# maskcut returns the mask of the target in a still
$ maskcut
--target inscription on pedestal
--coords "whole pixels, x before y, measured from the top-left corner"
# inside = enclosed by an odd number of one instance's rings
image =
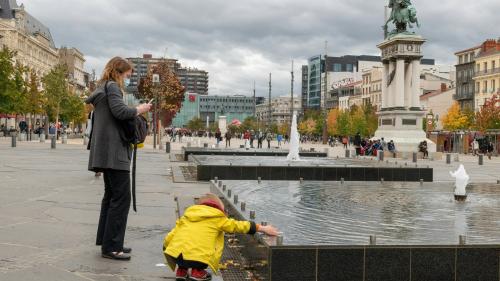
[[[415,119],[403,119],[402,122],[403,125],[410,125],[415,126],[417,124],[417,120]]]

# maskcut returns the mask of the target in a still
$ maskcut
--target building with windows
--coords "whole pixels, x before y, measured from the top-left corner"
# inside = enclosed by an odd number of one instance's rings
[[[38,20],[26,11],[23,4],[18,5],[15,0],[0,0],[0,48],[5,46],[16,52],[15,60],[23,65],[28,67],[36,72],[37,76],[41,77],[48,73],[54,66],[58,64],[58,52],[49,29]]]
[[[242,122],[248,117],[254,116],[254,100],[253,96],[251,97],[241,95],[227,96],[213,96],[199,95],[199,116],[205,123],[208,118],[210,124],[219,119],[219,116],[226,116],[228,124],[236,119]]]
[[[381,108],[382,80],[382,67],[374,67],[363,71],[362,78],[362,92],[361,96],[363,105],[367,105],[370,104],[374,106],[378,110],[382,109]]]
[[[475,85],[473,80],[475,64],[475,60],[481,49],[480,45],[475,47],[471,48],[457,52],[455,54],[457,58],[457,64],[455,65],[456,71],[456,93],[453,98],[457,101],[462,109],[474,109],[474,89]]]
[[[83,54],[77,48],[71,48],[63,47],[58,50],[59,58],[59,62],[67,67],[69,83],[70,85],[78,95],[82,95],[87,88],[87,84],[85,80],[85,72],[84,67],[85,59]]]
[[[433,127],[433,130],[442,130],[443,128],[442,119],[447,113],[449,109],[453,103],[453,97],[455,94],[456,88],[448,88],[446,84],[442,84],[441,89],[434,91],[426,93],[420,96],[420,103],[423,110],[428,114],[432,114],[435,122],[435,127]]]
[[[321,55],[311,57],[308,61],[308,65],[302,66],[302,105],[303,109],[309,108],[316,109],[327,109],[339,107],[339,92],[336,86],[339,82],[351,79],[351,82],[360,80],[363,71],[372,69],[374,67],[382,67],[380,56],[373,56],[363,55],[357,56],[351,55],[347,55],[339,57],[327,57],[325,62],[325,58]],[[436,65],[434,59],[421,59],[422,68]]]
[[[195,118],[200,118],[200,95],[193,93],[186,93],[185,98],[182,104],[180,111],[177,113],[172,122],[172,126],[180,128],[185,128],[190,121]]]
[[[500,94],[500,39],[496,40],[486,40],[481,46],[481,50],[475,59],[475,73],[473,79],[475,83],[475,110],[478,111],[484,104],[486,100],[491,98],[495,94]]]
[[[177,59],[155,58],[150,54],[143,54],[143,57],[127,58],[127,59],[133,66],[134,70],[131,78],[131,82],[126,92],[130,95],[137,96],[140,79],[146,77],[148,73],[148,71],[160,62],[166,62],[171,70],[176,74],[182,84],[185,88],[186,92],[191,93],[195,93],[199,95],[208,95],[208,72],[194,68],[190,68],[182,67]]]
[[[276,97],[271,99],[271,118],[269,118],[269,104],[266,102],[262,104],[256,106],[256,117],[259,122],[266,123],[271,119],[271,123],[278,124],[278,125],[283,124],[290,123],[292,116],[292,111],[291,98],[290,94],[285,96]],[[299,113],[301,109],[301,100],[299,96],[294,96],[293,105],[293,112]]]
[[[362,106],[362,87],[363,81],[359,80],[342,86],[338,88],[339,98],[339,104],[338,108],[342,110],[349,110],[353,105]]]

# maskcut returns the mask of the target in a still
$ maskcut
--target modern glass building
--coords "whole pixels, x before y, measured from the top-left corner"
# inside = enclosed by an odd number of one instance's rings
[[[199,110],[200,106],[200,95],[193,93],[186,93],[185,98],[182,104],[181,110],[176,115],[172,122],[172,127],[182,127],[180,128],[186,127],[189,121],[196,117],[200,117]]]
[[[307,108],[311,108],[316,109],[320,108],[321,104],[321,84],[322,62],[321,55],[311,57],[308,61],[308,89],[307,104]]]
[[[214,122],[214,120],[218,120],[219,116],[226,116],[228,124],[236,119],[242,122],[246,118],[254,115],[254,101],[253,97],[238,95],[232,96],[200,96],[200,117],[205,123],[208,117],[210,123]]]

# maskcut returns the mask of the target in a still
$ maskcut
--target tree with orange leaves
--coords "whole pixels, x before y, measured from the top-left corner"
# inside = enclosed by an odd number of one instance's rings
[[[476,122],[475,126],[479,131],[484,132],[489,129],[500,129],[500,98],[498,95],[494,95],[492,98],[488,99],[485,103],[481,108],[479,112],[476,113]]]
[[[154,101],[157,102],[161,112],[162,122],[163,126],[169,126],[182,105],[184,98],[185,90],[177,76],[169,67],[168,63],[164,61],[161,61],[149,70],[147,76],[141,79],[138,87],[139,97],[137,98],[148,100],[155,98],[158,98]],[[161,82],[157,86],[153,84],[153,74],[158,74]]]

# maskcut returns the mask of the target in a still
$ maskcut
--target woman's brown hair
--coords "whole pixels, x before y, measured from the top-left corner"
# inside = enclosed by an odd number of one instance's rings
[[[132,65],[126,60],[120,57],[114,57],[107,63],[105,67],[101,78],[99,81],[99,85],[101,85],[107,81],[115,81],[123,89],[123,80],[121,76],[124,73],[132,69]]]

